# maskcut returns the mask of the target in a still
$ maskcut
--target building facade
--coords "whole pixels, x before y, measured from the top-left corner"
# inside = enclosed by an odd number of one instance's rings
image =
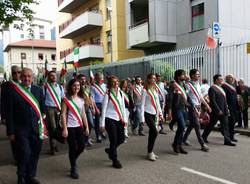
[[[204,44],[206,36],[208,32],[208,28],[212,26],[213,22],[219,22],[220,26],[220,32],[219,36],[221,45],[235,42],[250,41],[250,20],[246,17],[250,17],[250,13],[247,8],[250,7],[250,0],[166,0],[126,0],[126,16],[127,48],[136,49],[143,49],[148,54],[156,53],[164,51],[169,51],[174,49],[191,47],[195,45]]]
[[[130,49],[127,48],[126,32],[125,5],[124,1],[110,0],[58,0],[58,13],[56,21],[57,29],[57,36],[56,40],[57,46],[57,52],[58,60],[61,60],[61,64],[65,58],[68,63],[73,63],[73,49],[79,46],[79,60],[80,66],[90,65],[90,63],[101,62],[107,63],[110,62],[129,58],[138,57],[144,55],[143,51]]]
[[[33,18],[33,22],[27,22],[21,23],[17,21],[10,25],[7,29],[3,30],[3,50],[5,50],[7,46],[13,43],[15,43],[23,40],[32,39],[39,40],[37,39],[46,40],[51,40],[51,35],[52,23],[51,21],[39,18]],[[7,53],[4,53],[4,65],[5,71],[8,71],[11,66],[10,64],[9,57]]]
[[[35,75],[44,71],[45,67],[45,63],[47,59],[47,70],[56,70],[57,65],[56,58],[56,48],[55,41],[45,40],[24,40],[18,42],[12,43],[8,45],[7,46],[4,51],[5,51],[9,61],[8,68],[6,68],[6,73],[10,73],[11,66],[15,65],[20,66],[27,67],[32,69]]]

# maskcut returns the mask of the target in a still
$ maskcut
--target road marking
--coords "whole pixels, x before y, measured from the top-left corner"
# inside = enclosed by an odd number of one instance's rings
[[[226,184],[238,184],[234,182],[233,182],[220,178],[204,173],[197,171],[194,170],[186,167],[181,167],[181,170],[185,170],[184,171],[192,173],[198,175],[202,176],[206,178],[208,178],[212,180],[220,182]]]

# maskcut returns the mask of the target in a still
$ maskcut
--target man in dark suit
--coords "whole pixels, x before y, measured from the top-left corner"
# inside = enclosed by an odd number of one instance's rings
[[[222,87],[221,86],[223,83],[223,79],[221,75],[217,74],[213,77],[214,83],[210,88],[208,93],[209,95],[210,102],[210,106],[212,110],[211,115],[211,119],[209,124],[205,129],[202,136],[204,141],[208,143],[207,138],[216,124],[218,120],[220,121],[221,129],[222,133],[224,137],[224,145],[233,146],[235,146],[235,144],[231,142],[231,140],[229,136],[228,123],[228,118],[229,112],[227,103],[226,94]]]
[[[1,85],[1,115],[2,123],[5,124],[6,124],[6,110],[7,104],[9,100],[9,95],[13,89],[11,86],[11,81],[7,81]],[[12,80],[15,82],[19,82],[21,73],[21,68],[15,65],[11,67]],[[17,162],[16,147],[15,141],[13,139],[11,142],[11,146],[12,152],[15,162]]]
[[[6,116],[7,134],[10,140],[15,140],[17,147],[18,161],[17,166],[18,184],[39,184],[40,182],[35,178],[36,172],[39,156],[40,150],[41,152],[42,141],[39,136],[39,118],[35,110],[22,94],[17,89],[18,84],[14,83],[12,85],[14,90],[11,91],[10,97],[7,106]],[[33,78],[32,69],[24,68],[21,73],[21,82],[20,89],[26,88],[27,92],[26,91],[27,96],[33,96],[37,101],[40,108],[41,112],[44,112],[44,100],[43,93],[42,89],[36,86],[32,85]],[[29,94],[30,91],[32,95]]]
[[[228,120],[229,120],[228,124],[229,130],[229,134],[231,141],[236,142],[238,142],[237,141],[234,136],[235,133],[234,128],[235,126],[238,109],[237,94],[235,82],[235,79],[233,75],[231,74],[230,74],[225,77],[225,82],[222,86],[226,94],[228,107],[229,109],[230,114]]]

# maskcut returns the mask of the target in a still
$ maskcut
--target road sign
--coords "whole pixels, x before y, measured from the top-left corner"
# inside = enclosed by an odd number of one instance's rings
[[[213,22],[213,28],[212,26],[213,34],[214,39],[215,38],[219,38],[220,30],[221,32],[220,24],[217,22]]]

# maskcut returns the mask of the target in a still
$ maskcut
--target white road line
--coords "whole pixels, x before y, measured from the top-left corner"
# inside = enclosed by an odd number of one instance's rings
[[[234,182],[233,182],[220,178],[204,173],[197,171],[194,170],[186,167],[181,167],[180,169],[185,171],[191,173],[201,176],[206,177],[204,178],[208,178],[212,180],[220,182],[226,184],[238,184]]]

